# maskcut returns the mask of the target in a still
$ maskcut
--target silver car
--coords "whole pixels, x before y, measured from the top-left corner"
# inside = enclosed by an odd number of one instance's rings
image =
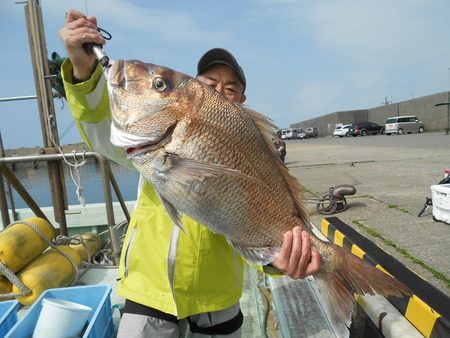
[[[393,133],[400,135],[404,133],[424,133],[424,126],[422,122],[415,116],[398,116],[396,117],[391,117],[387,119],[384,132],[387,136]]]

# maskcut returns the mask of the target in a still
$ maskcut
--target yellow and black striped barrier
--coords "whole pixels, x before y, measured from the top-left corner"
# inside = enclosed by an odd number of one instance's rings
[[[321,225],[321,231],[329,240],[338,245],[347,249],[357,256],[381,270],[385,271],[410,288],[413,293],[412,296],[403,298],[389,297],[388,299],[417,329],[420,332],[427,338],[450,338],[450,298],[445,294],[426,281],[351,227],[336,217],[329,217],[322,220]]]

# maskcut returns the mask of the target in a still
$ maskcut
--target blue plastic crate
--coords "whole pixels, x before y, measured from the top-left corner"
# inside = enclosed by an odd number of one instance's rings
[[[21,320],[18,321],[11,329],[5,338],[22,337],[31,337],[37,322],[42,306],[42,298],[57,298],[82,304],[90,307],[94,309],[88,319],[88,324],[81,338],[108,338],[114,336],[115,329],[112,317],[112,310],[110,296],[112,290],[110,286],[106,285],[91,285],[87,286],[77,286],[62,288],[49,289],[42,293]]]
[[[4,337],[17,321],[17,311],[19,304],[17,300],[11,300],[7,301],[0,302],[0,337]]]

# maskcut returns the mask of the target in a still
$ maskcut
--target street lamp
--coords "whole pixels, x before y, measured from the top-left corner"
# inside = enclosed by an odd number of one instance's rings
[[[449,102],[446,102],[435,104],[435,106],[442,106],[446,105],[447,107],[447,127],[445,131],[445,135],[449,135],[450,128],[450,91],[448,95],[448,100]]]
[[[435,104],[435,106],[441,106],[446,105],[447,107],[447,126],[446,130],[445,135],[449,135],[450,129],[450,90],[448,93],[448,102],[446,102]],[[449,75],[450,73],[450,66],[449,69]]]

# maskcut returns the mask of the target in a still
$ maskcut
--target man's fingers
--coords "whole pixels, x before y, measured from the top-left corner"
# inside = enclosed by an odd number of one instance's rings
[[[294,279],[299,279],[315,273],[320,269],[320,255],[318,251],[312,248],[311,239],[308,233],[297,226],[291,231],[285,232],[282,246],[276,258],[272,264],[287,275]]]
[[[88,16],[86,19],[91,23],[96,26],[97,26],[97,21],[96,17],[92,16]]]
[[[289,263],[290,276],[295,279],[304,278],[306,275],[306,271],[311,259],[311,244],[309,236],[307,232],[303,231],[299,228],[296,228],[293,242],[293,247],[290,264]]]
[[[300,261],[298,265],[301,272],[304,272],[311,259],[311,240],[308,233],[306,231],[302,231],[301,233],[302,249],[302,253],[300,259]]]
[[[301,228],[297,226],[291,231],[293,232],[292,247],[290,255],[289,265],[289,269],[291,272],[296,270],[297,267],[302,254],[302,245]]]
[[[283,271],[287,268],[289,263],[289,259],[292,247],[292,239],[293,235],[291,231],[287,231],[284,235],[282,246],[278,254],[276,259],[277,263],[277,267]]]
[[[311,253],[311,260],[306,269],[305,274],[306,276],[311,275],[315,273],[320,270],[320,258],[321,260],[320,253],[315,249],[313,249]]]
[[[82,13],[78,11],[71,9],[67,12],[66,13],[66,23],[68,23],[76,20],[82,18],[86,19],[86,16]]]
[[[97,27],[97,20],[95,16],[87,16],[84,14],[78,11],[72,9],[67,12],[66,13],[66,24],[75,22],[76,21],[83,24],[84,25],[89,26],[95,28]]]
[[[97,25],[89,21],[85,18],[79,18],[77,19],[67,23],[66,26],[67,29],[71,30],[75,30],[81,28],[88,28],[94,30],[92,31],[97,31]]]
[[[94,29],[87,27],[82,27],[71,30],[66,31],[66,35],[64,39],[66,44],[67,45],[76,46],[80,46],[86,43],[96,43],[102,45],[105,43],[104,38]]]

